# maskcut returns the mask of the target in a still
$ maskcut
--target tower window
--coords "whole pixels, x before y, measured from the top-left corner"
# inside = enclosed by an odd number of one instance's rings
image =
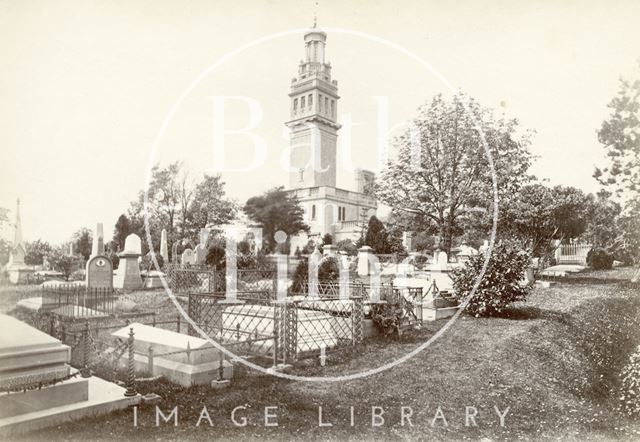
[[[325,104],[325,111],[328,112],[329,110],[328,98],[326,97],[324,98]]]
[[[308,96],[308,104],[309,108],[312,108],[313,104],[313,96],[314,95],[310,94]]]
[[[335,100],[332,99],[331,102],[331,116],[334,117],[335,117]]]
[[[301,110],[305,110],[303,109],[307,106],[305,106],[305,98],[303,95],[301,98],[300,104],[301,102]]]
[[[311,215],[311,219],[314,220],[316,219],[316,207],[315,205],[316,204],[312,205]]]
[[[318,101],[319,111],[320,112],[324,111],[323,110],[322,105],[322,95],[319,95]]]
[[[298,103],[298,99],[296,98],[295,97],[293,104],[293,109],[294,113],[297,112]]]

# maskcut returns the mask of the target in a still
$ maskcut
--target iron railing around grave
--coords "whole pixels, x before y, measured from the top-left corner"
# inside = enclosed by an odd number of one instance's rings
[[[208,336],[221,344],[241,351],[237,356],[242,358],[265,357],[273,359],[275,364],[354,346],[363,341],[363,322],[364,316],[362,298],[341,299],[333,297],[276,300],[252,297],[252,293],[239,292],[234,300],[227,299],[224,293],[213,294],[193,293],[189,294],[189,316]],[[196,334],[196,330],[190,330],[190,334]]]
[[[185,295],[189,293],[220,293],[226,291],[227,278],[225,270],[217,270],[214,268],[200,268],[171,266],[166,269],[168,283],[173,293],[177,295]],[[253,293],[255,297],[259,297],[270,298],[272,293],[274,293],[277,286],[277,272],[273,269],[239,269],[236,271],[237,285],[237,289],[242,292]]]
[[[82,285],[65,284],[48,287],[43,287],[41,291],[42,305],[41,310],[47,312],[52,312],[57,315],[74,318],[82,317],[82,318],[102,316],[107,316],[113,314],[115,309],[116,291],[112,288],[89,288]]]
[[[210,292],[215,289],[216,275],[216,270],[211,268],[189,267],[182,267],[178,265],[170,265],[165,268],[167,282],[174,295],[185,295],[191,292]]]

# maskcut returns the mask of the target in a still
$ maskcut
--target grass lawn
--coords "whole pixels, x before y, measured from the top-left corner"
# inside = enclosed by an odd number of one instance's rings
[[[405,439],[438,440],[446,439],[537,440],[640,440],[640,422],[620,415],[616,412],[619,381],[618,373],[640,341],[640,292],[624,281],[631,273],[631,269],[617,269],[606,272],[584,272],[546,289],[535,289],[528,302],[515,305],[503,318],[479,319],[462,316],[440,339],[411,359],[389,370],[362,379],[333,383],[283,380],[256,373],[239,373],[228,390],[217,391],[204,387],[180,388],[163,381],[139,384],[139,392],[157,392],[163,398],[160,407],[165,414],[178,405],[179,425],[163,424],[156,429],[154,407],[144,406],[138,410],[138,427],[133,427],[133,411],[118,412],[105,417],[89,419],[22,436],[26,440],[90,440],[113,439],[193,440],[228,439],[400,440]],[[422,328],[404,336],[401,341],[371,340],[347,358],[329,358],[327,366],[321,367],[315,361],[295,367],[294,373],[312,376],[348,374],[380,366],[408,353],[434,334],[446,321],[425,323]],[[371,407],[383,407],[384,426],[371,427]],[[265,407],[276,407],[278,427],[265,427]],[[236,428],[230,418],[232,410],[239,406],[247,407],[238,412],[238,418],[247,417],[247,427]],[[465,407],[476,407],[476,425],[465,426]],[[411,407],[411,424],[401,421],[401,407]],[[323,407],[323,421],[333,423],[331,427],[318,427],[318,406]],[[206,405],[213,426],[204,418],[197,427],[198,416]],[[494,406],[502,413],[509,407],[502,428]],[[350,406],[354,411],[355,426],[350,426]]]

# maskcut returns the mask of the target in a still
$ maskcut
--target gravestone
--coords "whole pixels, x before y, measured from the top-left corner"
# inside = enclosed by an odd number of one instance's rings
[[[90,258],[86,265],[87,288],[107,288],[112,289],[114,284],[113,281],[113,267],[109,258],[104,255],[97,255]]]
[[[209,235],[209,230],[205,228],[202,228],[199,233],[199,244],[203,245],[205,248],[207,243]]]
[[[143,286],[138,261],[141,255],[141,239],[135,234],[131,234],[125,238],[124,250],[119,255],[120,261],[114,281],[114,286],[121,289],[132,290],[140,289]]]
[[[97,223],[96,229],[93,240],[92,245],[92,251],[91,256],[104,255],[104,246],[103,223]]]
[[[193,252],[190,248],[188,248],[183,251],[181,259],[181,264],[184,265],[194,265],[195,263],[195,256]]]
[[[9,251],[9,260],[5,268],[8,274],[10,282],[14,284],[22,283],[28,280],[35,270],[32,267],[25,264],[26,247],[22,239],[22,231],[20,213],[20,199],[17,200],[16,220],[14,226],[14,239],[13,244]]]
[[[162,229],[161,236],[160,251],[160,255],[163,259],[163,263],[165,264],[169,262],[168,250],[167,235],[166,229]]]
[[[195,264],[200,265],[204,264],[206,260],[207,250],[205,246],[201,243],[202,244],[198,244],[195,248],[194,254]]]
[[[180,262],[179,261],[178,251],[178,243],[176,242],[172,245],[172,249],[171,262],[176,263]]]
[[[402,242],[403,246],[409,254],[410,253],[414,251],[414,238],[415,232],[411,231],[405,231],[404,233],[403,231]]]

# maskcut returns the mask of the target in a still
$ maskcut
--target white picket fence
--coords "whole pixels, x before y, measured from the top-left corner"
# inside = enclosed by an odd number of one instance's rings
[[[584,243],[575,243],[573,244],[565,244],[558,246],[555,252],[555,257],[557,264],[573,264],[586,265],[586,258],[589,251],[592,247],[592,245]]]

